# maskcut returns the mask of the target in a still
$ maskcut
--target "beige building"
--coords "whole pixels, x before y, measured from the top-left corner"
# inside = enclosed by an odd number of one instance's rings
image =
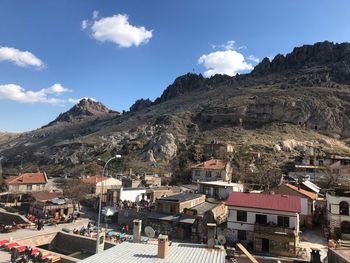
[[[101,194],[103,192],[104,195],[107,194],[107,190],[110,189],[116,189],[121,187],[122,186],[122,182],[119,180],[111,177],[94,176],[90,176],[90,177],[85,178],[84,177],[83,182],[91,186],[91,193],[97,194]]]
[[[24,193],[36,191],[43,191],[45,188],[48,180],[46,174],[44,173],[25,173],[18,176],[12,176],[6,179],[5,182],[5,190],[12,193]]]
[[[212,159],[198,164],[192,165],[191,169],[192,177],[192,181],[195,182],[212,181],[216,181],[220,180],[228,182],[228,181],[232,181],[232,168],[230,162],[216,159]]]
[[[205,195],[199,194],[179,194],[175,195],[158,198],[156,201],[156,212],[161,213],[176,214],[181,213],[186,209],[191,208],[204,202],[205,202]]]

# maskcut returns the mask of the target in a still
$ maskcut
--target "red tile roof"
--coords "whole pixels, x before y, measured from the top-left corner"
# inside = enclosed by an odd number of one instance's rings
[[[226,165],[226,161],[214,159],[197,164],[191,166],[192,169],[204,169],[221,170],[225,170]]]
[[[296,212],[301,213],[301,204],[300,197],[296,196],[292,196],[273,194],[275,195],[264,194],[248,193],[232,192],[226,201],[226,205],[231,206],[254,208],[266,209],[273,210],[291,212]]]
[[[108,177],[96,176],[91,176],[82,180],[84,181],[82,182],[89,184],[95,184],[99,182],[104,181],[108,179]]]
[[[46,184],[47,182],[47,178],[45,174],[43,173],[25,173],[18,176],[13,176],[5,180],[5,183],[9,185],[16,184]]]
[[[44,202],[52,199],[58,197],[63,197],[63,194],[60,192],[32,192],[32,195],[35,200],[38,201]]]
[[[303,189],[297,189],[299,188],[295,186],[290,184],[284,184],[291,189],[296,191],[313,200],[316,200],[317,199],[317,195],[314,193],[307,191]]]

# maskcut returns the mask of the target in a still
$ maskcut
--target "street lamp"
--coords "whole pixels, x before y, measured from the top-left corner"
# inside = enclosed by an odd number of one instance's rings
[[[99,245],[101,244],[100,239],[100,229],[101,211],[102,202],[103,192],[103,187],[102,188],[101,191],[99,199],[99,206],[98,219],[97,232],[96,249],[96,254],[100,252]],[[108,160],[107,161],[104,166],[103,169],[102,174],[102,180],[106,169],[110,161],[121,158],[122,156],[118,154]],[[103,186],[103,182],[103,179],[101,182],[101,185]],[[104,161],[99,158],[98,160],[100,161]]]

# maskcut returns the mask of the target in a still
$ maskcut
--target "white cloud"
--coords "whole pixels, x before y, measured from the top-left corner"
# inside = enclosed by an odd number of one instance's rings
[[[89,21],[87,20],[83,20],[81,23],[81,27],[84,31],[88,26]]]
[[[40,68],[44,67],[44,63],[38,58],[35,55],[28,51],[22,51],[14,48],[8,47],[1,47],[0,45],[0,62],[3,61],[9,61],[14,63],[19,66],[24,67],[32,66],[35,67]]]
[[[220,49],[229,50],[233,50],[235,49],[234,44],[235,46],[235,42],[234,40],[230,40],[228,41],[224,44],[218,45],[214,44],[210,44],[210,46],[214,49]]]
[[[226,50],[222,51],[217,51],[207,54],[203,55],[198,59],[198,63],[202,65],[207,69],[204,74],[207,78],[216,74],[225,74],[231,76],[233,76],[242,71],[252,70],[253,66],[249,63],[246,62],[244,56],[240,53],[234,50]]]
[[[93,13],[93,18],[94,20],[98,18],[99,12],[96,10],[94,10]]]
[[[91,27],[86,19],[82,23],[82,28],[85,29],[89,27],[91,29],[92,37],[99,41],[104,42],[111,42],[116,44],[120,47],[127,48],[133,46],[138,46],[147,43],[151,39],[153,34],[151,30],[147,30],[145,27],[141,26],[140,27],[131,25],[128,20],[128,16],[124,14],[119,14],[108,17],[101,18],[98,20],[96,20],[98,13],[93,13],[94,20]]]
[[[0,99],[10,100],[22,103],[32,103],[32,104],[36,103],[57,104],[63,104],[65,100],[56,98],[58,96],[65,92],[71,92],[71,90],[63,87],[61,84],[55,84],[47,88],[42,89],[38,91],[27,91],[19,85],[13,84],[6,84],[4,85],[0,85]]]
[[[259,58],[258,58],[253,55],[249,55],[247,59],[256,63],[259,63],[260,62]]]

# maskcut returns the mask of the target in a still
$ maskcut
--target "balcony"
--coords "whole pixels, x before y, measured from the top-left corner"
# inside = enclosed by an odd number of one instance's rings
[[[297,236],[297,233],[295,229],[280,227],[276,225],[268,225],[260,224],[256,223],[254,226],[254,232],[257,233],[261,233],[279,235],[285,235],[290,237],[294,237]]]

